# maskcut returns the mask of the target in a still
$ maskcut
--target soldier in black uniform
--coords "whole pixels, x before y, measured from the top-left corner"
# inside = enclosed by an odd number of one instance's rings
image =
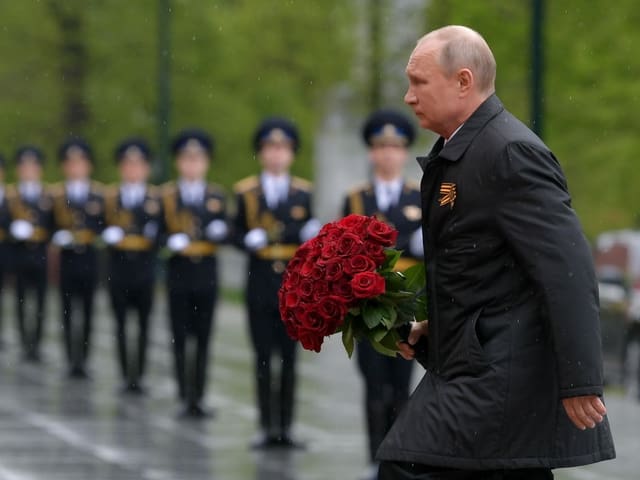
[[[24,146],[18,149],[15,157],[18,183],[15,187],[7,190],[7,202],[11,218],[11,222],[9,230],[12,243],[11,251],[16,279],[17,313],[19,335],[25,359],[31,362],[40,362],[40,345],[43,329],[47,283],[47,245],[51,234],[53,201],[49,193],[45,191],[41,181],[44,157],[40,149],[34,146]],[[32,307],[33,315],[28,312]]]
[[[404,252],[396,266],[397,270],[403,270],[415,264],[423,258],[423,248],[421,224],[421,200],[419,186],[404,179],[402,173],[408,157],[408,148],[414,137],[414,129],[406,116],[391,110],[380,110],[370,115],[363,128],[363,138],[368,147],[373,176],[371,181],[351,191],[346,198],[343,213],[373,216],[395,227],[399,231],[396,247]],[[393,422],[399,410],[408,398],[413,363],[399,357],[393,358],[379,354],[366,341],[357,345],[358,364],[365,384],[365,403],[371,470],[365,478],[377,478],[377,467],[374,460],[377,449]]]
[[[175,137],[172,146],[179,178],[163,187],[162,198],[166,236],[166,244],[171,253],[168,263],[167,279],[169,298],[169,308],[178,392],[180,400],[184,405],[183,416],[198,418],[206,417],[208,413],[202,404],[205,393],[210,338],[212,331],[214,310],[218,294],[217,263],[216,255],[219,244],[227,240],[229,232],[226,216],[226,204],[225,197],[220,187],[206,183],[206,177],[213,151],[213,141],[209,135],[200,130],[185,130]],[[192,341],[194,349],[186,348]],[[186,354],[190,351],[194,354],[190,357]]]
[[[65,352],[68,360],[70,377],[80,379],[87,378],[86,364],[89,355],[93,314],[94,296],[98,279],[98,257],[94,242],[104,228],[104,201],[100,186],[90,180],[93,159],[91,148],[82,138],[71,138],[60,146],[59,155],[64,177],[64,183],[53,188],[55,232],[52,237],[52,243],[61,249],[60,262],[60,287],[62,311],[62,324]],[[80,316],[73,315],[79,305]]]
[[[102,238],[108,246],[108,286],[116,323],[116,337],[119,365],[124,381],[123,392],[135,394],[144,393],[141,381],[145,371],[149,321],[153,300],[157,244],[162,218],[161,198],[157,189],[147,184],[150,171],[150,150],[145,140],[133,138],[123,141],[117,148],[115,154],[119,168],[121,183],[105,190],[105,229],[102,233]],[[135,351],[130,351],[131,346],[127,336],[127,312],[131,307],[137,314],[137,338]]]
[[[4,182],[4,177],[5,167],[4,158],[0,154],[0,348],[4,346],[3,335],[4,326],[3,305],[3,293],[4,279],[6,274],[10,269],[10,265],[11,257],[8,240],[9,234],[10,217]]]
[[[262,174],[239,181],[235,187],[238,209],[235,225],[236,244],[249,253],[249,265],[246,296],[251,340],[255,353],[256,384],[260,426],[260,432],[252,445],[255,449],[276,446],[293,447],[298,446],[291,436],[294,406],[296,343],[288,337],[280,317],[277,293],[281,283],[284,269],[300,244],[317,234],[320,227],[319,222],[313,218],[311,207],[311,186],[309,182],[289,175],[289,170],[298,147],[298,135],[296,127],[289,121],[279,118],[269,118],[262,122],[255,133],[254,145],[262,167]],[[281,358],[279,382],[272,382],[272,358],[275,354]]]

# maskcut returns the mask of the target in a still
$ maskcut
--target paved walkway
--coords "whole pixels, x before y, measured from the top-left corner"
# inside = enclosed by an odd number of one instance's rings
[[[160,298],[155,310],[148,381],[149,395],[142,399],[123,398],[118,391],[111,319],[105,296],[100,294],[97,311],[102,312],[97,322],[90,383],[77,383],[65,379],[60,342],[54,325],[56,298],[48,302],[52,308],[42,366],[21,365],[13,333],[13,325],[4,325],[8,344],[0,354],[0,480],[246,480],[299,480],[358,479],[365,461],[360,382],[354,364],[346,358],[338,339],[330,341],[320,355],[304,352],[301,358],[297,434],[308,442],[308,451],[253,453],[246,447],[254,432],[253,384],[243,311],[235,304],[223,304],[218,311],[208,401],[217,413],[214,419],[201,423],[178,420],[170,369],[171,359],[168,349],[166,310]],[[640,471],[640,404],[620,394],[609,396],[608,401],[619,454],[618,460],[583,469],[556,472],[557,479],[637,479]]]

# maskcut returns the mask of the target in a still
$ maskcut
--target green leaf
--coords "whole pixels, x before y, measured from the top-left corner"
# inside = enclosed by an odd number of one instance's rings
[[[410,267],[403,272],[406,278],[405,287],[406,290],[410,290],[415,292],[419,291],[425,287],[426,281],[426,274],[424,261]]]
[[[401,257],[402,251],[397,250],[392,248],[386,248],[385,253],[386,258],[382,268],[385,269],[392,270],[395,265],[400,257]]]
[[[378,303],[370,302],[365,304],[362,308],[362,317],[367,328],[371,330],[375,328],[380,324],[383,314],[380,306]]]
[[[388,305],[382,305],[381,308],[382,313],[381,318],[381,322],[388,331],[393,328],[398,315],[396,310],[394,306]]]
[[[345,349],[349,358],[351,358],[354,350],[354,344],[355,344],[354,340],[352,324],[350,321],[345,320],[345,323],[343,327],[342,334],[342,341]]]
[[[396,349],[392,349],[387,347],[381,343],[380,342],[371,340],[370,343],[371,345],[377,352],[390,357],[396,357],[397,355],[397,351]]]

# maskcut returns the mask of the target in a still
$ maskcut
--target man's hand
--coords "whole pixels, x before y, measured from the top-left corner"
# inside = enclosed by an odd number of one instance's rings
[[[428,321],[422,321],[420,322],[412,322],[410,333],[406,342],[402,341],[397,344],[401,356],[407,360],[413,360],[415,356],[415,351],[413,347],[419,340],[421,336],[428,336]]]
[[[576,427],[583,431],[589,428],[594,428],[597,424],[602,422],[606,413],[606,407],[598,396],[593,395],[582,396],[566,398],[562,400],[563,405],[567,414]]]

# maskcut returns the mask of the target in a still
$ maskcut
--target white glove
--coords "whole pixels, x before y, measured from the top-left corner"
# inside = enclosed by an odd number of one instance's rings
[[[177,233],[169,236],[167,240],[167,246],[170,250],[174,252],[178,252],[183,250],[191,243],[189,237],[186,233]]]
[[[10,231],[13,237],[18,240],[27,240],[32,236],[34,232],[34,228],[32,224],[25,220],[16,220],[11,223],[10,227]]]
[[[423,235],[422,228],[419,228],[411,235],[409,243],[409,250],[412,255],[416,257],[424,257],[424,250]]]
[[[220,241],[227,237],[228,231],[228,227],[225,221],[220,219],[215,219],[208,224],[206,228],[206,236],[211,240],[215,242]]]
[[[61,248],[65,248],[69,246],[73,243],[74,238],[72,233],[68,230],[58,230],[52,235],[51,242],[55,245]]]
[[[245,245],[248,249],[252,251],[256,251],[267,246],[268,242],[268,238],[266,230],[262,228],[254,228],[245,235],[244,240]]]
[[[318,219],[312,218],[307,221],[300,231],[300,238],[303,243],[309,240],[318,235],[322,227],[322,223]]]
[[[144,225],[143,230],[143,236],[149,239],[154,239],[157,237],[159,229],[158,222],[154,221],[149,221]]]
[[[115,226],[110,226],[105,229],[102,233],[102,238],[107,245],[114,245],[120,242],[124,238],[125,234],[124,230],[121,227],[113,225]]]

